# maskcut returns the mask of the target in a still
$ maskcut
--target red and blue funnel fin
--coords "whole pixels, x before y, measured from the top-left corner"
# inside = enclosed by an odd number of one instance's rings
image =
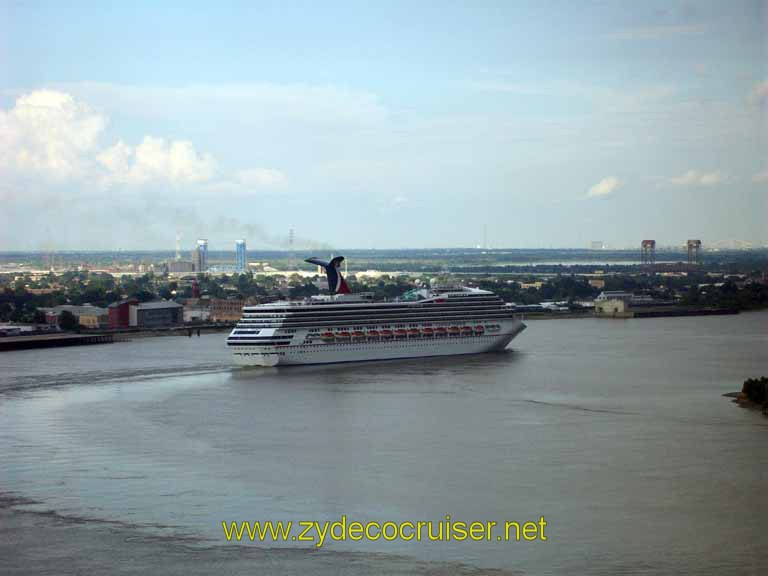
[[[327,277],[329,290],[330,294],[348,294],[351,292],[340,271],[340,266],[344,259],[343,255],[334,258],[329,262],[325,262],[313,257],[305,260],[305,262],[321,266],[325,269]]]

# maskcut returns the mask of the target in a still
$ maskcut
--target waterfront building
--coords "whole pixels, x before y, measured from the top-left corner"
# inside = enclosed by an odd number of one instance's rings
[[[236,241],[236,265],[235,267],[237,272],[241,273],[245,272],[247,267],[246,244],[245,240],[241,239]]]
[[[173,301],[155,301],[136,304],[129,307],[129,323],[130,327],[149,328],[166,327],[183,324],[183,306]]]
[[[81,306],[71,305],[63,305],[47,308],[40,308],[46,315],[46,322],[49,324],[58,325],[62,312],[66,311],[74,315],[80,326],[87,328],[96,329],[108,325],[108,313],[107,309],[102,308],[86,304]]]
[[[239,298],[227,299],[211,299],[211,320],[215,322],[237,322],[242,317],[242,310],[245,305],[252,305],[257,302],[250,300],[247,301]]]
[[[129,327],[130,311],[130,306],[139,304],[138,299],[132,298],[110,304],[108,307],[108,325],[110,329],[124,329]]]
[[[657,303],[652,296],[645,294],[637,294],[621,291],[602,291],[595,300],[596,304],[602,301],[607,301],[620,300],[625,302],[628,307],[632,305],[637,306],[649,306]]]
[[[632,300],[633,294],[628,292],[620,291],[603,291],[595,298],[596,302],[602,301],[615,300],[619,300],[624,301],[628,303]]]
[[[595,314],[602,317],[621,318],[625,318],[632,317],[633,314],[630,310],[630,299],[618,298],[613,298],[595,299]]]
[[[200,298],[198,290],[198,295],[188,299],[184,302],[183,315],[183,319],[184,323],[199,322],[205,322],[210,319],[211,311],[211,299],[208,297]]]

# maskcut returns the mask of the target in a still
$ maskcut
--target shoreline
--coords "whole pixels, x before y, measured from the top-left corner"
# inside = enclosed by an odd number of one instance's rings
[[[742,408],[757,411],[761,411],[764,415],[768,416],[768,404],[763,405],[750,399],[744,392],[738,391],[740,392],[731,392],[725,393],[721,396],[732,399],[732,403]]]

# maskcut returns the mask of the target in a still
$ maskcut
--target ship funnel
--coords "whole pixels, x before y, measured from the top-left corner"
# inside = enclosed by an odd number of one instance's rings
[[[329,262],[325,262],[313,257],[305,260],[305,262],[321,266],[325,269],[328,282],[328,287],[330,294],[349,294],[350,290],[346,282],[341,273],[340,266],[344,259],[343,255],[334,258]]]

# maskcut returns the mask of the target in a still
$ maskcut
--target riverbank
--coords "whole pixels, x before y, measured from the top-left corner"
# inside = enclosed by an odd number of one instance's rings
[[[112,343],[115,340],[113,334],[96,334],[55,333],[53,334],[41,334],[25,336],[13,336],[0,338],[0,352],[7,351],[60,347],[65,346],[71,346]]]
[[[743,407],[762,410],[763,414],[768,415],[768,377],[752,378],[746,380],[740,392],[734,392],[725,394],[724,396],[733,398],[733,401]]]
[[[58,332],[43,334],[37,334],[0,337],[0,352],[5,351],[48,348],[55,348],[63,346],[74,346],[96,344],[107,344],[115,342],[124,342],[142,338],[177,336],[190,337],[213,333],[230,331],[234,324],[179,326],[152,329],[118,330],[82,330],[78,332]]]

